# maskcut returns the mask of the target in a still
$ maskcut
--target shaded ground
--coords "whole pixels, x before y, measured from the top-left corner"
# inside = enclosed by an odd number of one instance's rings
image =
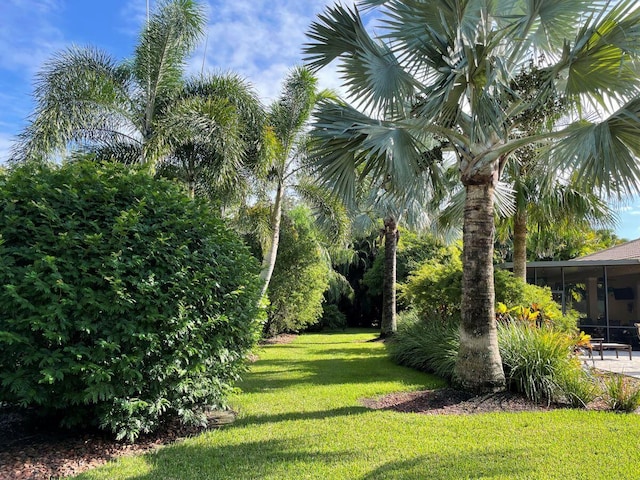
[[[154,434],[141,436],[134,445],[117,442],[108,434],[95,430],[60,430],[56,425],[15,410],[0,407],[0,480],[54,479],[79,473],[103,464],[119,456],[144,453],[159,447],[199,433],[206,429],[215,428],[233,421],[234,416],[232,412],[211,412],[207,427],[188,427],[176,422],[166,426]]]
[[[297,334],[282,334],[269,338],[261,340],[261,344],[271,345],[272,344],[286,344],[290,343],[297,338]]]

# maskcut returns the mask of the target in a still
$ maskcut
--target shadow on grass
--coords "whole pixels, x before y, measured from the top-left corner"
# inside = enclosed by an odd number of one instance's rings
[[[356,358],[347,358],[350,352],[346,349],[341,356],[337,349],[333,358],[325,358],[310,360],[260,360],[255,364],[262,368],[266,367],[266,371],[261,371],[257,368],[239,385],[244,393],[254,393],[305,385],[330,385],[359,384],[379,382],[397,381],[399,372],[405,368],[394,364],[383,352],[372,352],[368,355],[360,355]],[[408,372],[414,376],[417,382],[421,378],[423,382],[429,378],[426,374],[415,372]],[[285,369],[293,374],[287,379]],[[402,377],[406,377],[408,373],[404,371]]]
[[[436,452],[411,460],[389,462],[373,470],[362,478],[362,480],[422,480],[429,478],[444,480],[450,479],[495,478],[493,477],[510,478],[515,477],[526,478],[531,475],[530,463],[527,459],[527,452],[523,449],[494,449],[478,450],[471,448],[463,451],[442,453]]]
[[[325,479],[335,465],[357,464],[360,470],[365,460],[357,448],[332,452],[320,452],[314,448],[310,448],[298,438],[244,442],[220,446],[206,443],[213,440],[206,438],[198,443],[188,442],[175,445],[145,456],[148,472],[134,476],[126,476],[130,480],[154,480],[231,479],[235,480],[256,479],[268,477],[285,479],[304,478],[321,478],[324,471]],[[534,463],[527,459],[527,452],[523,449],[477,449],[471,446],[463,451],[433,452],[414,459],[402,461],[392,461],[370,470],[365,474],[348,478],[364,480],[414,480],[435,479],[444,480],[480,478],[543,478],[531,470]],[[109,479],[109,465],[103,471]]]
[[[227,480],[256,479],[277,475],[281,478],[296,478],[287,476],[288,467],[303,463],[313,470],[315,464],[319,469],[324,465],[344,462],[353,457],[353,453],[348,451],[335,453],[322,453],[305,450],[305,445],[297,438],[286,440],[267,440],[220,446],[213,445],[185,443],[172,446],[146,456],[147,465],[150,469],[149,473],[127,478],[131,480],[178,480],[205,479],[212,480],[223,479]]]
[[[232,424],[235,426],[258,425],[270,423],[276,423],[286,421],[309,420],[321,420],[334,417],[358,415],[372,411],[366,407],[352,406],[350,407],[344,407],[333,409],[304,412],[291,412],[279,414],[267,415],[250,415],[239,418]]]

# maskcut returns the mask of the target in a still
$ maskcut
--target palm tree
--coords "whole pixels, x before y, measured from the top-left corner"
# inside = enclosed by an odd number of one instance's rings
[[[288,190],[295,189],[298,195],[309,202],[326,230],[334,230],[334,234],[339,237],[344,235],[346,221],[340,205],[315,183],[306,164],[308,139],[306,135],[305,128],[314,108],[319,100],[330,97],[330,92],[317,92],[317,79],[308,69],[299,67],[293,69],[285,79],[281,95],[271,106],[266,118],[267,132],[266,139],[267,161],[263,166],[263,190],[271,193],[271,211],[268,230],[270,235],[265,241],[263,247],[264,252],[262,269],[260,275],[264,283],[262,293],[266,295],[271,277],[276,263],[280,233],[280,224]]]
[[[533,163],[526,166],[519,161],[517,167],[514,162],[505,169],[506,176],[513,179],[515,212],[511,217],[499,220],[497,224],[497,238],[503,240],[510,235],[513,239],[513,270],[514,276],[526,282],[527,244],[529,230],[551,230],[558,229],[560,225],[574,225],[578,227],[597,225],[604,227],[612,226],[616,219],[615,213],[605,201],[593,192],[589,192],[585,185],[578,184],[578,179],[570,179],[569,183],[552,176],[547,186],[540,183],[546,166]],[[520,173],[515,173],[512,169],[514,165]]]
[[[224,208],[241,201],[250,189],[252,173],[260,165],[262,140],[265,126],[264,110],[252,86],[244,79],[232,73],[203,76],[186,80],[175,103],[201,103],[200,112],[207,111],[219,126],[217,135],[208,137],[199,135],[202,131],[200,125],[192,123],[189,112],[183,117],[182,126],[177,123],[173,115],[165,116],[158,124],[158,135],[169,140],[170,152],[158,163],[158,174],[179,179],[187,185],[191,196],[198,194],[203,195]]]
[[[424,177],[417,176],[411,184],[405,184],[401,186],[393,185],[388,178],[378,178],[369,174],[368,178],[359,178],[357,192],[351,192],[346,198],[355,198],[355,204],[350,205],[350,215],[353,219],[353,226],[356,236],[368,235],[382,223],[380,235],[384,240],[384,252],[381,319],[380,338],[386,338],[397,332],[396,308],[397,254],[400,224],[404,224],[412,230],[423,232],[432,227],[437,227],[434,223],[438,210],[441,185],[434,185]],[[339,196],[341,192],[338,188],[332,187]]]
[[[640,152],[640,103],[637,65],[640,55],[640,7],[635,0],[621,0],[617,2],[574,0],[505,1],[463,0],[362,0],[359,4],[369,8],[382,7],[382,35],[375,41],[365,29],[358,8],[335,5],[327,9],[310,28],[306,55],[310,66],[318,70],[338,58],[351,98],[357,98],[363,113],[348,105],[327,103],[318,111],[315,131],[325,155],[320,165],[335,172],[352,170],[355,164],[371,170],[386,171],[400,183],[417,171],[430,137],[440,140],[442,150],[455,155],[465,193],[463,233],[463,291],[460,333],[461,343],[455,370],[457,385],[475,391],[493,391],[505,388],[505,378],[497,342],[493,288],[494,190],[514,152],[522,147],[556,140],[545,160],[561,171],[572,170],[603,192],[639,190],[640,166],[635,158]],[[523,112],[536,109],[561,90],[573,120],[550,131],[529,134],[519,120]],[[511,88],[511,81],[541,55],[545,57],[544,80],[536,98],[524,98]],[[608,111],[608,117],[592,120],[579,116],[591,104]],[[346,173],[343,185],[355,180]]]
[[[526,282],[527,234],[531,223],[539,228],[552,229],[555,224],[570,222],[592,224],[597,223],[603,226],[612,226],[615,222],[615,214],[608,206],[607,202],[594,192],[592,186],[581,184],[575,176],[568,178],[559,178],[553,166],[537,153],[534,145],[525,145],[514,152],[511,161],[505,166],[504,177],[513,189],[513,213],[506,218],[500,216],[497,226],[498,238],[504,239],[507,235],[512,235],[513,253],[513,270],[514,276]],[[566,101],[556,89],[545,96],[545,102],[534,109],[527,109],[519,115],[518,121],[524,134],[531,136],[553,129],[564,113]],[[539,95],[540,89],[545,87],[546,77],[545,71],[531,61],[530,67],[520,73],[511,81],[511,89],[517,92],[518,97],[531,101]]]
[[[112,157],[124,162],[146,164],[152,171],[158,161],[170,155],[183,156],[189,148],[184,144],[207,144],[207,149],[227,158],[231,164],[237,163],[243,148],[243,127],[227,99],[206,95],[206,89],[184,79],[186,61],[201,37],[205,22],[202,7],[193,0],[162,0],[146,24],[131,60],[118,63],[105,53],[95,49],[72,47],[54,56],[39,73],[34,92],[36,107],[29,124],[20,135],[13,151],[13,160],[45,159],[66,154],[68,149],[84,149],[96,152],[102,157]]]

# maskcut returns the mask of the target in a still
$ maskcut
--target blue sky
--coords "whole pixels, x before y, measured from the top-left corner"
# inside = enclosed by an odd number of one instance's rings
[[[5,160],[13,138],[23,127],[32,109],[31,94],[34,76],[46,60],[56,52],[73,44],[82,46],[89,45],[102,49],[118,60],[131,56],[145,18],[146,0],[0,0],[0,161]],[[199,72],[204,58],[206,71],[234,71],[245,77],[254,85],[264,102],[268,103],[277,96],[282,81],[290,68],[302,62],[301,46],[305,41],[305,34],[310,24],[331,0],[202,0],[208,11],[207,41],[201,45],[192,58],[189,67],[192,72]],[[621,208],[619,225],[616,230],[619,236],[631,239],[640,237],[640,201],[636,200]],[[339,89],[340,80],[333,70],[324,70],[319,73],[321,87]],[[342,4],[352,4],[354,0],[343,0]],[[150,0],[152,9],[156,1]]]

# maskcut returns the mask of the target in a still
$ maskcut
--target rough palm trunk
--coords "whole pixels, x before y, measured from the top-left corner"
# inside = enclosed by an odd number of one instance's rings
[[[380,338],[385,338],[394,334],[397,330],[396,315],[396,266],[397,250],[398,232],[396,219],[392,217],[384,218],[385,250],[384,272],[383,279],[383,303]]]
[[[494,231],[493,202],[496,173],[492,179],[479,183],[465,182],[466,195],[463,232],[463,275],[460,335],[460,347],[454,373],[456,383],[463,389],[480,393],[499,391],[505,389],[505,378],[498,345],[495,312],[493,256]]]
[[[513,272],[515,277],[521,279],[526,282],[526,259],[527,223],[527,213],[526,208],[518,208],[514,217],[514,232],[513,247],[514,251],[513,262]]]
[[[194,161],[192,156],[189,157],[186,163],[187,168],[186,169],[187,174],[188,190],[190,198],[194,199],[195,197],[196,178]]]
[[[279,182],[274,203],[274,207],[271,220],[272,236],[269,248],[263,260],[262,269],[260,273],[260,278],[264,281],[261,293],[261,298],[266,295],[273,272],[275,266],[279,242],[280,227],[282,212],[282,204],[285,190],[282,182]]]

